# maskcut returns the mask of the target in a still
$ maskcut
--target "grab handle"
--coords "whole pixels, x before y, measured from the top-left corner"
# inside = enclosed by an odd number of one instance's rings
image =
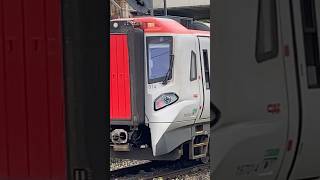
[[[216,125],[219,121],[221,118],[221,112],[217,106],[216,107],[214,103],[210,103],[210,110],[211,108],[210,115],[210,127],[212,127]],[[213,118],[212,112],[215,116]]]

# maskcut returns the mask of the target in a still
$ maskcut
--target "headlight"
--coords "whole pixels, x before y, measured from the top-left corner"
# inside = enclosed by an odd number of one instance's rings
[[[115,29],[119,27],[119,25],[116,21],[115,23],[114,21],[113,26]]]
[[[174,93],[165,93],[156,98],[155,102],[154,103],[154,110],[156,111],[166,107],[167,106],[168,106],[174,103],[178,100],[179,97]]]

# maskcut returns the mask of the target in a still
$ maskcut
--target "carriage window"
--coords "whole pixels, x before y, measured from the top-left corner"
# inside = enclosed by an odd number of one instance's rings
[[[210,72],[209,65],[208,52],[207,50],[203,50],[204,66],[205,73],[206,89],[210,89]]]
[[[193,50],[191,53],[191,57],[190,72],[190,81],[193,81],[197,79],[197,68],[196,59],[196,55]]]
[[[165,77],[169,70],[170,64],[170,60],[172,52],[172,37],[147,37],[147,46],[148,66],[148,82],[150,83],[154,83],[163,81]],[[170,80],[172,77],[172,73],[170,73],[170,77],[168,79]]]
[[[317,27],[317,23],[316,14],[315,1],[313,0],[301,0],[301,7],[303,27],[304,41],[305,55],[307,71],[308,87],[311,88],[319,88],[320,86],[320,71],[319,50],[318,38]]]
[[[278,40],[277,25],[277,21],[276,4],[275,0],[260,0],[259,2],[258,21],[257,25],[258,25],[257,29],[256,46],[256,59],[258,63],[271,59],[277,56],[278,52]]]

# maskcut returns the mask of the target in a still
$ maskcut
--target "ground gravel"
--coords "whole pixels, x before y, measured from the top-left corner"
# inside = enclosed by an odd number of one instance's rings
[[[192,172],[188,174],[179,176],[180,177],[177,177],[174,179],[171,180],[210,180],[210,170],[208,169],[206,170],[205,170],[193,173]]]
[[[110,171],[133,166],[146,163],[150,161],[142,160],[131,160],[117,159],[113,158],[111,159],[110,160]],[[171,179],[174,180],[210,180],[210,170],[208,169],[203,169],[205,170],[195,172],[191,172],[187,174],[178,176],[178,177]],[[156,178],[153,180],[163,180],[163,178],[159,177],[161,178]]]
[[[141,164],[143,164],[151,161],[143,160],[133,160],[119,159],[113,158],[111,159],[110,160],[110,171],[116,170],[118,169],[125,168]]]

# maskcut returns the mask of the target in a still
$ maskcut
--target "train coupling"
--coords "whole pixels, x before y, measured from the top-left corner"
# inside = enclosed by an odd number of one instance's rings
[[[130,147],[128,141],[128,132],[126,130],[122,129],[116,129],[111,132],[111,140],[113,143],[114,144],[110,146],[112,146],[114,151],[122,152],[126,152],[130,151]]]
[[[111,134],[111,139],[114,144],[126,144],[128,141],[128,134],[126,130],[122,129],[116,129],[112,131]]]

